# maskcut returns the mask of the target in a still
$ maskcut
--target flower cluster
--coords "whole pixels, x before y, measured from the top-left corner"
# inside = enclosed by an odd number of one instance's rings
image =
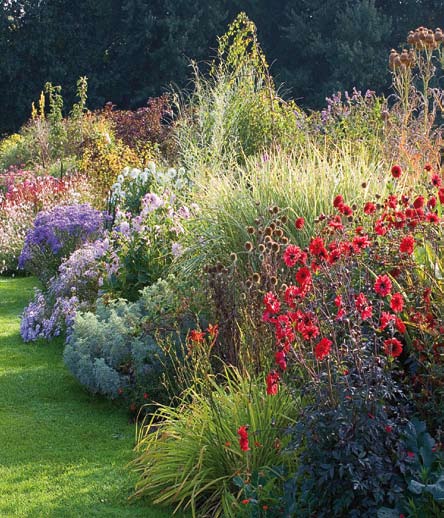
[[[98,263],[108,249],[109,243],[106,239],[86,244],[77,250],[65,261],[60,265],[57,276],[52,278],[46,291],[37,290],[33,300],[24,310],[21,321],[21,336],[25,342],[32,341],[41,338],[49,339],[64,333],[69,337],[77,312],[92,310],[98,295],[99,290],[103,283],[103,275]]]
[[[0,175],[0,272],[7,270],[13,271],[17,269],[18,258],[23,247],[26,234],[31,227],[35,216],[41,210],[48,210],[60,204],[76,203],[91,198],[86,178],[79,175],[66,177],[62,179],[55,178],[51,176],[38,176],[33,173],[16,168],[12,168]]]
[[[282,260],[288,270],[281,275],[281,289],[266,292],[263,299],[264,309],[262,319],[273,327],[276,347],[275,356],[276,369],[267,376],[267,394],[275,394],[280,373],[286,372],[290,356],[305,368],[313,380],[318,379],[322,361],[329,360],[327,369],[333,368],[337,374],[357,368],[359,352],[367,349],[376,358],[383,354],[389,363],[403,354],[407,343],[407,329],[411,328],[410,335],[418,330],[418,321],[431,335],[432,348],[436,350],[439,340],[436,334],[441,316],[434,313],[430,302],[431,292],[430,283],[424,272],[425,265],[418,264],[418,260],[428,247],[438,246],[442,237],[441,207],[444,202],[444,193],[440,173],[431,173],[427,194],[423,196],[391,195],[384,201],[368,202],[360,209],[347,205],[340,194],[333,201],[334,214],[319,218],[319,234],[313,237],[305,250],[294,244],[288,244],[282,254]],[[395,180],[402,175],[402,168],[394,165],[391,172]],[[429,303],[414,290],[422,285],[427,295]],[[425,315],[417,310],[425,304],[427,311]]]
[[[48,282],[52,276],[56,274],[62,259],[68,257],[77,248],[87,241],[91,241],[97,238],[103,232],[104,215],[87,204],[80,205],[63,205],[57,206],[50,210],[40,212],[35,219],[33,228],[27,233],[24,246],[19,259],[19,267],[25,269],[39,277],[44,283]]]

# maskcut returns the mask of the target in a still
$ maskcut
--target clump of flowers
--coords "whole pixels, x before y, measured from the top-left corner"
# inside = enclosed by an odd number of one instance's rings
[[[416,410],[408,402],[408,394],[416,394],[417,410],[423,414],[435,433],[440,433],[442,407],[435,401],[442,392],[437,377],[439,370],[440,331],[443,327],[443,288],[441,278],[442,266],[437,254],[443,242],[440,189],[441,182],[433,174],[426,191],[419,196],[411,193],[366,203],[362,208],[347,205],[342,196],[334,198],[332,214],[319,216],[316,236],[312,237],[306,250],[291,242],[280,248],[281,268],[274,268],[275,278],[263,296],[262,320],[272,327],[275,344],[274,368],[267,377],[267,392],[272,398],[277,392],[276,382],[292,383],[293,368],[304,373],[305,384],[300,387],[315,400],[306,407],[294,432],[295,444],[302,448],[301,467],[295,479],[301,486],[301,509],[316,510],[318,516],[341,516],[355,508],[373,514],[380,506],[396,502],[401,487],[405,489],[399,439],[407,421]],[[436,405],[429,404],[426,410],[419,396],[425,389]],[[391,172],[395,180],[402,175],[401,168],[394,167]],[[397,450],[397,464],[387,459]],[[354,452],[360,452],[361,463],[355,463]]]
[[[98,238],[103,231],[104,215],[87,204],[80,205],[61,205],[47,211],[40,212],[35,219],[33,228],[27,233],[24,246],[19,259],[19,267],[35,275],[46,285],[55,274],[63,259],[68,257],[75,250],[88,241],[92,241]]]
[[[86,244],[72,253],[70,257],[60,265],[57,276],[51,277],[47,291],[36,290],[34,298],[25,309],[22,315],[20,330],[22,338],[26,342],[41,338],[48,339],[64,334],[69,337],[76,315],[80,311],[88,311],[94,309],[95,304],[100,288],[103,284],[103,275],[99,262],[109,247],[109,241],[105,239]]]
[[[60,204],[69,204],[88,200],[92,197],[88,192],[88,183],[85,177],[78,175],[68,176],[61,179],[50,176],[38,176],[32,172],[23,170],[16,167],[8,169],[5,173],[0,174],[0,274],[4,271],[15,271],[18,267],[18,259],[24,244],[26,233],[32,226],[36,214],[41,210],[48,210]]]
[[[194,204],[189,207],[180,203],[174,194],[169,191],[165,191],[161,194],[147,192],[140,201],[141,211],[135,214],[124,210],[125,201],[122,208],[118,207],[114,217],[114,224],[109,236],[112,245],[105,259],[105,267],[108,271],[108,275],[106,287],[116,293],[131,300],[135,300],[140,290],[146,286],[151,284],[161,277],[175,258],[182,253],[182,247],[180,243],[181,236],[184,232],[184,222],[189,219],[199,211],[198,206]]]

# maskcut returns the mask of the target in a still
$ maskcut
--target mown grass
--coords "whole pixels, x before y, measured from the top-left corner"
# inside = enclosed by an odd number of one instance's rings
[[[19,336],[19,315],[31,296],[35,280],[28,278],[7,279],[0,277],[0,517],[22,517],[43,518],[67,517],[170,518],[172,514],[171,510],[155,509],[143,501],[128,502],[128,497],[133,490],[136,477],[126,467],[133,456],[132,449],[135,438],[135,430],[124,411],[115,404],[92,397],[82,389],[65,368],[62,359],[62,340],[24,345]]]

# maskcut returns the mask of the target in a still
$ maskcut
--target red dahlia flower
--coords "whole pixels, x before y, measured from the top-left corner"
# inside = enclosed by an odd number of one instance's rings
[[[384,274],[377,277],[377,278],[374,285],[374,291],[379,295],[383,297],[384,297],[390,294],[392,287],[392,283],[390,279],[387,275]]]
[[[394,178],[400,178],[400,177],[402,174],[402,170],[401,166],[397,165],[393,165],[391,169],[391,173]]]
[[[339,208],[340,206],[344,204],[344,198],[341,196],[343,195],[338,195],[334,198],[333,205],[335,208]]]
[[[390,306],[392,310],[396,313],[398,313],[402,312],[404,305],[404,299],[401,293],[395,293],[392,297],[390,301]]]
[[[309,269],[305,267],[301,267],[296,273],[295,277],[297,282],[302,286],[306,285],[306,284],[311,282],[311,273]]]
[[[304,218],[300,217],[295,220],[295,228],[298,230],[302,229],[304,226],[305,222]]]
[[[403,348],[402,344],[399,340],[395,338],[391,338],[384,341],[384,350],[387,355],[393,357],[393,358],[398,357],[401,355]]]
[[[368,215],[373,214],[376,210],[376,206],[375,204],[371,202],[367,202],[364,207],[364,213]]]
[[[442,178],[436,173],[432,175],[431,180],[432,185],[438,188],[440,187],[442,183]]]
[[[316,359],[319,361],[323,360],[329,353],[331,348],[332,342],[332,341],[324,337],[320,341],[315,347],[314,352]]]
[[[273,314],[278,313],[280,310],[280,303],[275,294],[271,292],[267,292],[264,297],[264,302],[267,311]]]
[[[406,235],[401,241],[399,249],[401,253],[406,253],[410,255],[413,254],[415,241],[413,235]]]
[[[303,259],[303,253],[301,249],[297,246],[295,245],[288,245],[284,253],[283,258],[286,265],[286,266],[291,267],[295,266],[297,262]]]

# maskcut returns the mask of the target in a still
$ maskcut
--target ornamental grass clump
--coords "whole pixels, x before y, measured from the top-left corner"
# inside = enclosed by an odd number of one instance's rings
[[[150,421],[146,422],[139,430],[137,450],[138,456],[133,465],[140,475],[135,497],[147,497],[154,503],[161,505],[173,505],[177,509],[191,510],[193,517],[239,517],[243,511],[242,491],[236,483],[236,477],[246,481],[249,477],[256,477],[258,472],[269,472],[275,465],[283,462],[280,452],[285,445],[285,431],[292,422],[296,412],[294,401],[284,388],[274,397],[265,395],[263,377],[251,378],[237,370],[227,368],[219,379],[211,375],[204,379],[195,379],[195,384],[183,394],[178,407],[160,406]],[[295,459],[290,456],[288,460],[290,466]]]
[[[300,450],[300,466],[294,478],[300,489],[297,505],[298,516],[374,516],[380,506],[399,503],[408,489],[403,477],[407,456],[401,438],[409,419],[416,414],[426,420],[433,434],[442,435],[442,376],[441,333],[444,328],[442,266],[438,252],[443,244],[442,205],[444,201],[441,173],[427,168],[428,184],[422,193],[396,191],[396,183],[403,178],[402,168],[392,167],[391,174],[395,193],[359,205],[348,205],[345,197],[339,194],[333,200],[333,211],[318,217],[316,231],[305,248],[289,242],[282,252],[282,267],[273,286],[264,295],[262,320],[271,326],[275,339],[273,383],[286,382],[293,386],[295,373],[306,381],[296,384],[313,399],[302,413],[294,432],[294,447]],[[427,393],[429,404],[422,399]]]

